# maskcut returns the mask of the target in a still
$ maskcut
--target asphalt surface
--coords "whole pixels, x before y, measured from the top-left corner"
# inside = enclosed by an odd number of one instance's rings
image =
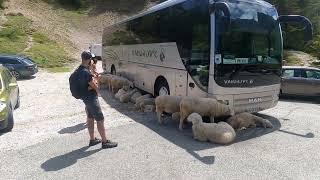
[[[320,179],[320,141],[319,137],[320,129],[320,105],[310,100],[288,98],[281,100],[275,108],[264,111],[258,114],[268,119],[276,126],[272,129],[256,128],[238,132],[236,141],[230,145],[224,146],[208,143],[199,142],[192,139],[191,125],[181,133],[178,129],[178,123],[167,119],[166,124],[162,126],[158,125],[155,113],[141,113],[135,111],[132,104],[120,104],[108,91],[103,91],[100,100],[106,119],[107,133],[110,138],[119,143],[118,148],[101,150],[101,145],[88,148],[88,137],[84,122],[85,115],[81,101],[73,100],[68,90],[67,80],[69,73],[55,74],[40,72],[36,78],[18,82],[22,92],[21,98],[22,106],[15,113],[15,127],[12,132],[0,135],[0,179]]]

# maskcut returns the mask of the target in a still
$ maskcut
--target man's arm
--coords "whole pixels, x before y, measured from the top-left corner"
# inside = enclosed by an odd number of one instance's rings
[[[97,92],[98,92],[99,88],[97,84],[95,83],[94,83],[93,79],[89,82],[89,86]]]

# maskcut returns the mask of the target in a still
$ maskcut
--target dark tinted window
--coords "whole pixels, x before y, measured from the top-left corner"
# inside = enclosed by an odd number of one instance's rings
[[[8,57],[2,57],[4,58],[0,58],[0,63],[5,64],[21,64],[20,61],[14,58]]]

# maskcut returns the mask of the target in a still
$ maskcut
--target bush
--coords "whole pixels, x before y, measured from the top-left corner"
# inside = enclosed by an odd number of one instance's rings
[[[3,4],[5,0],[0,0],[0,8],[3,8]]]

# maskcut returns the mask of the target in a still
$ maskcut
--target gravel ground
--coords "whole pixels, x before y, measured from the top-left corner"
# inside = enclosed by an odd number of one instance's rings
[[[14,111],[15,126],[12,132],[0,135],[0,152],[4,151],[24,148],[44,141],[50,138],[68,134],[68,128],[77,125],[74,129],[78,128],[83,129],[85,128],[84,124],[86,119],[83,102],[72,97],[69,88],[68,79],[71,73],[50,73],[43,71],[41,71],[35,75],[37,76],[30,79],[18,81],[20,90],[21,106],[20,108]],[[120,113],[109,105],[99,96],[100,103],[106,119],[106,127],[111,128],[127,124],[133,121]]]
[[[21,107],[14,112],[16,123],[13,132],[0,135],[0,169],[1,179],[195,179],[210,179],[214,178],[223,179],[320,179],[319,153],[320,145],[320,105],[310,101],[300,100],[288,98],[281,100],[275,108],[261,112],[260,115],[270,120],[274,124],[274,129],[248,129],[237,134],[237,139],[232,145],[220,146],[215,144],[198,142],[193,140],[190,126],[181,133],[177,128],[177,122],[169,121],[163,126],[158,126],[155,113],[141,113],[134,111],[132,104],[122,104],[113,98],[112,94],[106,91],[102,91],[100,100],[106,119],[107,133],[116,141],[120,143],[118,148],[101,151],[100,146],[87,148],[88,136],[84,125],[85,117],[84,106],[82,102],[74,99],[71,95],[68,88],[68,78],[71,73],[52,74],[41,71],[34,79],[19,81],[21,92]]]

